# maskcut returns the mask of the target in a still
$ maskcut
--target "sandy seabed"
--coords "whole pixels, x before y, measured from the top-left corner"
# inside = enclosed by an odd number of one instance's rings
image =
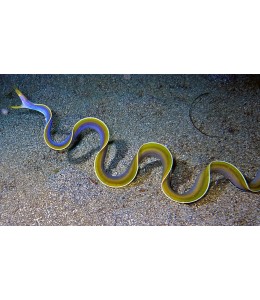
[[[223,160],[234,164],[249,178],[253,178],[260,165],[260,98],[259,77],[240,75],[233,76],[223,75],[86,75],[0,75],[1,96],[0,101],[0,108],[5,109],[11,105],[20,104],[20,100],[13,90],[15,85],[33,102],[46,104],[52,109],[54,117],[53,137],[57,140],[62,140],[68,135],[75,122],[84,117],[96,117],[105,122],[110,130],[110,142],[106,165],[107,169],[113,174],[119,174],[124,171],[141,145],[151,141],[162,143],[170,149],[175,158],[177,165],[172,176],[172,183],[175,190],[182,192],[191,187],[200,171],[212,160]],[[193,204],[179,204],[167,198],[161,190],[160,184],[162,168],[161,164],[153,158],[148,158],[143,161],[136,180],[127,187],[114,189],[105,186],[96,178],[93,166],[95,155],[99,148],[99,137],[94,131],[86,131],[76,145],[65,151],[57,152],[48,148],[43,139],[44,119],[42,115],[36,112],[27,110],[9,110],[8,114],[4,113],[0,114],[0,225],[260,225],[260,199],[259,194],[243,192],[235,187],[227,180],[217,174],[213,174],[210,189],[204,198]]]

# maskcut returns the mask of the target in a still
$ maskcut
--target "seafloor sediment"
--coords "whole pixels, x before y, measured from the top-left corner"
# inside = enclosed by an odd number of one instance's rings
[[[177,165],[172,176],[172,183],[175,190],[183,192],[191,186],[202,169],[213,160],[225,160],[235,165],[249,178],[253,178],[260,165],[260,99],[259,78],[253,76],[161,75],[14,75],[0,75],[0,109],[7,108],[11,105],[20,104],[19,98],[13,91],[14,86],[18,87],[31,101],[48,105],[54,113],[53,137],[58,140],[65,138],[76,121],[87,116],[97,117],[105,122],[110,130],[110,142],[106,165],[107,169],[113,174],[119,174],[124,171],[141,145],[152,140],[167,145],[173,154]],[[93,168],[94,158],[99,146],[98,135],[90,130],[85,133],[74,147],[62,152],[57,152],[48,148],[43,139],[44,117],[37,112],[26,110],[9,110],[8,114],[0,114],[0,225],[260,225],[259,211],[260,205],[259,193],[242,192],[221,176],[213,173],[211,187],[204,198],[193,204],[179,204],[167,198],[161,190],[160,184],[162,167],[156,159],[148,158],[143,161],[136,180],[127,187],[116,189],[107,187],[98,181]]]

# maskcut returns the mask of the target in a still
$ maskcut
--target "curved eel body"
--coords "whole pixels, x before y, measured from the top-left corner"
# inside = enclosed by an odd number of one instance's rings
[[[260,169],[257,173],[255,178],[249,183],[240,171],[233,165],[227,162],[221,161],[213,161],[202,171],[189,191],[182,194],[175,193],[171,187],[170,179],[173,163],[173,158],[170,152],[164,145],[153,142],[146,143],[141,146],[126,171],[122,174],[117,176],[113,176],[107,173],[105,169],[104,164],[106,154],[109,140],[109,131],[105,123],[98,119],[89,117],[82,119],[75,124],[71,132],[65,140],[61,142],[54,141],[51,136],[52,120],[52,113],[49,107],[43,104],[35,104],[30,101],[17,89],[15,90],[22,102],[21,106],[12,106],[14,109],[25,108],[37,111],[43,114],[45,118],[44,139],[46,144],[51,148],[55,150],[63,150],[71,145],[82,131],[88,128],[95,130],[100,135],[100,149],[95,158],[94,167],[96,175],[101,182],[107,186],[117,188],[125,186],[132,182],[136,176],[139,168],[139,163],[144,156],[154,156],[160,159],[163,165],[163,171],[161,183],[161,188],[166,196],[175,201],[182,203],[189,203],[194,202],[202,198],[207,192],[209,187],[211,171],[216,171],[220,173],[230,180],[233,185],[240,189],[245,191],[260,192]]]

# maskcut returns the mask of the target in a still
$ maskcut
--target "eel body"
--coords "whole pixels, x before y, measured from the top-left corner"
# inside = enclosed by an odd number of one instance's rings
[[[39,112],[44,115],[45,119],[44,136],[45,143],[51,148],[55,150],[63,150],[71,145],[82,131],[88,128],[98,132],[100,139],[100,148],[95,158],[94,167],[97,178],[104,184],[110,187],[119,188],[128,185],[133,181],[137,174],[140,162],[144,156],[153,156],[159,158],[163,165],[163,171],[161,185],[162,190],[166,196],[175,201],[182,203],[192,203],[202,198],[207,193],[210,184],[211,172],[216,171],[220,173],[238,188],[244,191],[256,192],[260,192],[260,169],[252,181],[248,182],[241,172],[233,165],[224,161],[214,161],[207,165],[206,167],[197,178],[191,189],[182,194],[177,193],[172,189],[170,180],[173,166],[173,158],[168,148],[161,144],[154,142],[145,143],[140,147],[126,171],[120,175],[116,176],[112,176],[106,172],[104,165],[109,139],[109,132],[108,128],[104,122],[96,118],[90,117],[84,118],[78,121],[74,126],[71,132],[66,139],[60,142],[54,141],[51,136],[52,120],[52,113],[49,107],[43,104],[37,104],[30,101],[22,94],[20,90],[16,89],[15,90],[22,103],[20,106],[11,106],[16,109],[24,108],[34,110]]]

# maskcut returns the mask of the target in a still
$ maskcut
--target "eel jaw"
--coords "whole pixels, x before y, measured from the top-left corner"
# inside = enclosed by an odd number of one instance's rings
[[[15,91],[19,97],[21,96],[25,97],[21,92],[19,89],[15,88]]]
[[[14,109],[29,108],[28,105],[30,102],[22,93],[19,89],[15,88],[15,91],[16,93],[19,97],[22,103],[21,105],[15,106],[10,106],[10,108]]]
[[[20,106],[10,106],[10,108],[15,109],[19,109],[23,108],[23,105],[18,105]]]

